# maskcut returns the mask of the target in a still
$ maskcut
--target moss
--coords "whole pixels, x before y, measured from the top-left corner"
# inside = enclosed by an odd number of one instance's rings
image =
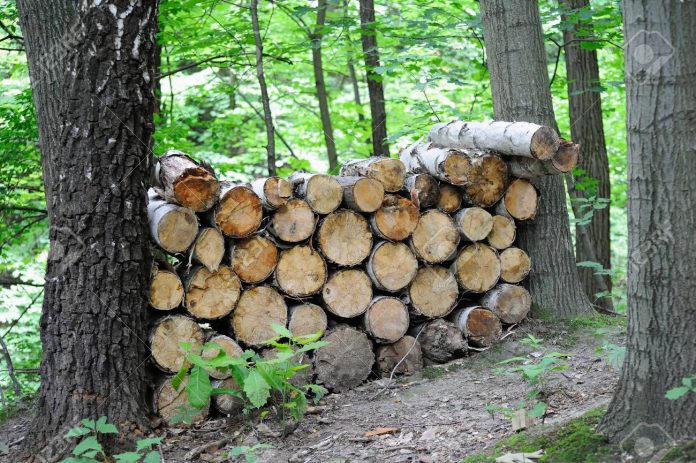
[[[441,377],[445,374],[446,370],[443,368],[439,367],[428,367],[423,369],[422,374],[423,377],[429,379],[436,379]]]
[[[662,458],[661,463],[683,463],[692,462],[696,461],[696,441],[693,441],[675,448],[671,450]]]
[[[626,317],[616,317],[604,314],[594,313],[594,314],[576,317],[567,321],[567,326],[569,331],[579,331],[585,328],[591,328],[595,329],[604,328],[612,328],[610,327],[618,328],[622,330],[626,328],[627,324],[627,320]]]

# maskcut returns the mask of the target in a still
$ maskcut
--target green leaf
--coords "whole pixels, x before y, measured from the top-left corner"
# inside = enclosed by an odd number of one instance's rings
[[[141,457],[140,453],[134,452],[128,452],[114,455],[116,463],[135,463],[139,461]]]
[[[107,423],[107,419],[104,415],[97,420],[95,426],[97,432],[104,434],[118,434],[118,430],[113,424]]]
[[[276,323],[272,323],[271,326],[274,332],[275,332],[280,336],[285,338],[292,339],[292,333],[284,326]]]
[[[76,427],[71,429],[65,434],[66,439],[67,438],[80,437],[91,433],[91,430],[87,428],[80,427]]]
[[[81,422],[84,426],[92,430],[95,430],[95,426],[96,424],[94,420],[88,419],[85,419],[81,420]]]
[[[160,455],[159,451],[153,451],[155,450],[148,452],[143,460],[143,463],[160,463],[161,459],[161,455]]]
[[[666,398],[670,400],[676,400],[687,394],[690,390],[691,389],[685,386],[681,386],[668,390],[665,396]]]
[[[209,375],[203,367],[196,365],[192,368],[186,388],[188,400],[191,406],[198,409],[203,408],[209,401],[212,390],[212,387]]]
[[[298,353],[305,352],[313,350],[316,350],[322,347],[326,346],[330,344],[330,342],[326,341],[317,341],[315,342],[309,343],[304,345],[297,351]]]
[[[186,376],[188,369],[186,366],[182,366],[174,377],[172,378],[171,383],[174,390],[178,391],[180,387],[181,384]]]
[[[259,408],[266,404],[270,395],[270,387],[259,372],[253,369],[249,374],[244,383],[243,389],[249,400],[254,407]]]
[[[96,436],[89,436],[82,440],[72,451],[73,455],[81,455],[86,452],[90,450],[94,450],[98,452],[102,452],[103,450],[101,445],[97,440]]]
[[[136,446],[137,451],[140,451],[146,449],[150,449],[152,446],[157,445],[161,443],[163,438],[159,437],[154,437],[156,438],[149,438],[141,439],[137,441]]]
[[[533,408],[527,412],[527,416],[538,418],[544,415],[545,411],[546,413],[547,406],[545,403],[541,402],[537,402]]]

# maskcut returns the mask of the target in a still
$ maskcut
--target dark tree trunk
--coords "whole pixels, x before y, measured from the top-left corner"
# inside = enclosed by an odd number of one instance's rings
[[[480,4],[496,119],[528,121],[557,128],[552,105],[543,39],[537,2],[528,0],[482,0]],[[536,219],[521,227],[518,234],[520,247],[533,257],[533,270],[527,282],[536,310],[551,312],[554,316],[567,318],[590,311],[590,304],[581,287],[573,254],[562,176],[550,176],[534,181],[541,193],[541,203]],[[549,246],[548,237],[553,237],[554,246]]]
[[[267,143],[266,149],[267,153],[267,164],[269,176],[276,176],[275,130],[270,105],[270,100],[264,73],[263,60],[263,45],[259,27],[258,10],[258,0],[251,0],[250,4],[253,32],[255,41],[256,55],[256,74],[261,93],[264,121],[266,129]]]
[[[50,226],[50,243],[43,309],[40,323],[42,344],[41,381],[37,412],[24,448],[48,461],[60,458],[60,449],[44,448],[48,443],[65,442],[60,437],[81,418],[105,416],[116,425],[132,424],[147,430],[146,381],[144,364],[147,360],[146,313],[151,262],[146,207],[151,138],[153,133],[155,32],[157,13],[157,1],[88,3],[50,0],[18,1],[18,6],[25,39],[35,101],[45,175],[44,180]]]
[[[681,379],[696,374],[696,346],[694,301],[696,297],[696,249],[693,245],[696,216],[692,207],[696,202],[696,157],[695,153],[696,91],[693,79],[696,57],[693,48],[696,41],[696,2],[652,2],[624,0],[625,37],[627,45],[625,57],[627,109],[629,266],[628,271],[628,333],[626,357],[617,390],[600,428],[617,442],[642,424],[640,432],[653,440],[661,438],[648,433],[645,424],[659,425],[675,440],[696,438],[696,402],[692,395],[676,400],[665,399],[665,391],[681,385]]]
[[[370,102],[373,152],[373,156],[389,156],[389,148],[387,142],[386,112],[382,77],[374,71],[380,66],[378,46],[377,42],[374,6],[374,0],[360,0],[361,39],[365,62],[368,91]]]
[[[325,24],[327,8],[327,0],[319,0],[317,10],[316,30],[309,36],[312,41],[312,52],[313,68],[315,80],[316,93],[319,104],[320,114],[329,163],[330,172],[335,172],[337,167],[337,153],[333,135],[333,131],[328,101],[328,95],[324,78],[324,73],[322,59],[322,48],[323,29]]]
[[[574,188],[574,182],[568,181],[569,192],[572,198],[582,198],[592,195],[605,199],[610,197],[609,169],[603,124],[598,63],[596,50],[583,49],[578,38],[578,24],[572,24],[564,30],[565,56],[568,84],[571,139],[581,145],[583,154],[579,167],[586,171],[583,175],[598,185],[590,190],[579,190]],[[595,209],[590,224],[576,225],[576,258],[577,262],[590,261],[598,262],[606,269],[611,268],[610,249],[610,231],[609,206],[602,209]],[[591,301],[605,311],[614,311],[611,297],[596,298],[597,293],[611,290],[612,282],[609,275],[595,275],[595,269],[584,267],[578,269],[581,282],[586,294]],[[560,0],[559,2],[566,12],[572,12],[589,7],[589,0]],[[591,24],[582,24],[584,29],[591,28]],[[567,15],[563,15],[564,20],[568,20]],[[575,203],[574,210],[580,205]],[[580,239],[583,233],[586,239]]]

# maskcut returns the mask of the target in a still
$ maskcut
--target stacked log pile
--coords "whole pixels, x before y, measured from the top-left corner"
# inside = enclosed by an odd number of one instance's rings
[[[164,315],[153,323],[150,339],[154,363],[165,376],[155,393],[155,409],[167,422],[186,399],[183,389],[175,392],[166,378],[186,364],[181,342],[197,347],[212,339],[230,355],[240,355],[243,349],[264,349],[264,341],[275,336],[272,323],[284,325],[296,336],[322,331],[329,345],[318,350],[307,378],[338,392],[360,385],[372,375],[390,376],[417,372],[426,363],[444,362],[494,344],[505,328],[521,322],[530,310],[531,296],[521,284],[532,268],[530,256],[515,246],[516,228],[536,218],[540,196],[530,178],[568,172],[578,160],[579,146],[561,139],[552,129],[525,122],[455,122],[433,126],[428,138],[401,151],[400,159],[377,157],[346,162],[337,176],[297,172],[287,178],[259,178],[247,185],[219,181],[212,169],[175,150],[159,158],[148,210],[153,243],[169,257],[160,260],[153,271],[150,298],[151,308]],[[213,405],[224,414],[234,413],[241,408],[238,399],[218,395]],[[237,387],[233,380],[218,370],[209,374],[224,387]],[[218,352],[203,352],[213,358]]]

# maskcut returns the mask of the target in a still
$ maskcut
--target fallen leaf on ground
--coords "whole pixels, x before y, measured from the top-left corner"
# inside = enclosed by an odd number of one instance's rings
[[[394,434],[400,432],[400,428],[390,427],[379,427],[367,432],[366,432],[364,436],[366,437],[370,437],[389,434]]]
[[[496,463],[533,463],[533,460],[540,459],[543,454],[543,450],[539,450],[532,453],[523,453],[507,454],[500,457],[496,458]]]

